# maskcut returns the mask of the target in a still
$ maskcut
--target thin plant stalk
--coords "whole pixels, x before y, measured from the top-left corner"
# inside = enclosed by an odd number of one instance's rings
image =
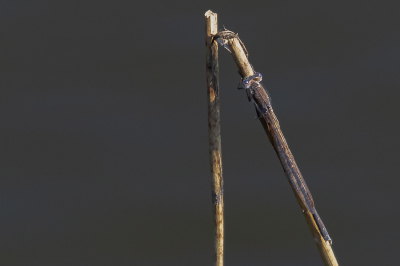
[[[302,195],[299,195],[295,189],[292,189],[300,206],[303,211],[303,213],[318,249],[325,266],[337,266],[338,264],[329,241],[325,241],[311,212],[306,207],[301,199]],[[248,59],[248,54],[241,40],[233,32],[226,31],[231,37],[223,39],[223,45],[230,51],[242,77],[247,77],[255,74],[253,68]],[[285,147],[291,156],[291,153],[288,147],[281,131],[280,130],[279,122],[271,106],[268,110],[271,121],[266,121],[264,116],[260,116],[260,120],[269,139],[277,152],[278,156],[277,146],[274,140],[276,134],[279,134]],[[268,98],[265,90],[261,87],[260,93],[266,95],[261,95],[261,97]],[[290,180],[291,177],[289,172],[285,170],[285,173]],[[279,132],[271,130],[271,128],[277,128]],[[273,127],[269,126],[268,123],[274,123]],[[285,169],[284,164],[280,158],[281,162]],[[297,167],[294,162],[293,166]]]
[[[212,179],[212,196],[214,220],[215,240],[215,266],[223,266],[224,238],[224,222],[223,211],[224,207],[223,200],[223,180],[222,171],[221,148],[220,123],[219,81],[218,48],[218,44],[212,41],[213,36],[218,32],[217,14],[210,10],[205,13],[206,47],[206,67],[207,89],[208,113],[209,148]]]

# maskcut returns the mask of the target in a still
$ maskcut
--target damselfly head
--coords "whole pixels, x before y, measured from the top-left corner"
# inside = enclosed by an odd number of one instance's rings
[[[238,87],[238,89],[248,89],[249,87],[249,81],[246,79],[242,79],[239,84]]]
[[[259,82],[263,81],[262,80],[262,74],[258,72],[257,72],[253,75],[253,79],[254,79]]]
[[[245,89],[249,88],[250,84],[250,81],[246,78],[245,78],[242,83],[243,83],[243,86]]]

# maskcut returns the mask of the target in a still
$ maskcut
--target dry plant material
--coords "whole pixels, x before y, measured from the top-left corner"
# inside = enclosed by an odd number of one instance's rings
[[[209,141],[209,148],[212,177],[212,196],[214,219],[215,243],[215,260],[214,265],[219,266],[223,266],[224,236],[224,222],[223,211],[224,207],[223,198],[223,180],[222,171],[221,148],[220,123],[219,83],[218,48],[218,44],[213,41],[213,36],[218,32],[217,18],[217,14],[209,10],[205,13],[206,25],[206,73],[207,83],[208,117]]]
[[[237,65],[242,78],[239,88],[246,89],[249,100],[253,102],[259,119],[268,137],[276,152],[298,202],[303,212],[324,263],[331,266],[338,265],[331,246],[332,242],[324,225],[315,208],[314,202],[310,192],[303,178],[291,152],[280,128],[279,122],[274,112],[270,102],[270,98],[266,91],[260,83],[262,76],[260,73],[255,72],[248,59],[248,53],[243,43],[234,32],[225,29],[215,34],[213,39],[222,45],[232,54],[233,58]]]

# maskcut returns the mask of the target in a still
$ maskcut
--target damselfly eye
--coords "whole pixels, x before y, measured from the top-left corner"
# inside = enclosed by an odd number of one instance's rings
[[[246,80],[245,79],[244,84],[249,84],[249,82],[250,81]]]
[[[262,75],[261,72],[260,74],[259,72],[258,75],[261,79]]]

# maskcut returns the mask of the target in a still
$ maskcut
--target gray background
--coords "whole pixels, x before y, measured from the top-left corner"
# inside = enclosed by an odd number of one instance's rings
[[[250,54],[250,61],[264,77],[263,83],[271,94],[274,108],[293,153],[314,197],[317,208],[333,240],[333,248],[340,265],[398,265],[400,245],[398,179],[400,54],[400,18],[398,1],[142,1],[18,1],[0,0],[0,265],[211,265],[213,256],[213,230],[208,149],[204,30],[204,13],[209,9],[219,14],[219,25],[239,33]],[[239,79],[235,64],[227,51],[220,49],[220,68],[222,145],[225,185],[226,265],[322,265],[317,249],[277,158],[244,92],[236,89]]]

